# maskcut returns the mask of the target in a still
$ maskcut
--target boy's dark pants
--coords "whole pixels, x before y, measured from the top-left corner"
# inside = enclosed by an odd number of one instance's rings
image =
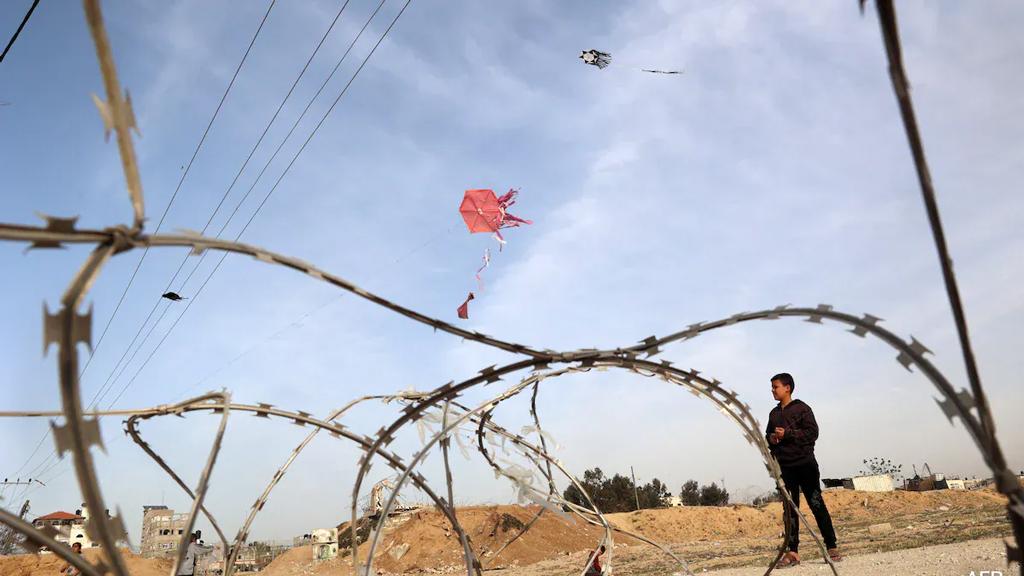
[[[836,537],[831,518],[823,499],[820,487],[820,473],[816,459],[805,464],[781,467],[782,475],[785,486],[791,497],[798,508],[800,503],[800,491],[804,493],[827,549],[836,548]],[[799,520],[796,515],[792,513],[789,549],[794,552],[798,551],[799,541]]]

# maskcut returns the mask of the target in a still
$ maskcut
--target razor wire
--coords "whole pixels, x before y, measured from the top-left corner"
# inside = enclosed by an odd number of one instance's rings
[[[107,133],[115,132],[133,217],[132,224],[93,230],[75,229],[76,219],[45,216],[45,227],[0,223],[0,239],[30,243],[29,248],[59,248],[66,244],[87,244],[95,247],[72,280],[53,315],[44,305],[44,350],[57,343],[61,411],[1,412],[0,416],[61,416],[65,424],[50,423],[59,457],[70,451],[85,504],[92,510],[106,510],[90,448],[103,445],[97,420],[102,416],[129,415],[125,430],[194,500],[188,518],[190,532],[206,494],[230,412],[248,412],[313,426],[315,430],[295,449],[259,497],[225,561],[225,573],[229,575],[252,522],[291,463],[320,429],[354,442],[363,450],[353,491],[352,564],[369,575],[375,549],[401,486],[408,481],[428,496],[460,536],[468,576],[483,570],[455,514],[453,481],[447,459],[448,439],[462,424],[477,423],[478,447],[497,474],[514,482],[521,498],[542,506],[530,525],[546,511],[562,515],[568,511],[605,530],[601,544],[612,544],[612,528],[582,486],[548,450],[536,407],[536,390],[544,379],[596,369],[618,368],[672,382],[708,399],[740,427],[745,438],[758,450],[784,501],[785,514],[795,513],[822,549],[822,543],[783,487],[781,473],[748,406],[718,381],[652,359],[664,345],[689,340],[706,332],[753,320],[795,317],[820,325],[825,318],[847,325],[856,337],[875,336],[898,352],[897,361],[908,370],[915,366],[936,388],[943,399],[935,401],[949,421],[958,416],[993,473],[997,490],[1008,498],[1007,509],[1018,545],[1007,542],[1007,561],[1021,561],[1019,544],[1024,538],[1024,489],[1006,466],[973,361],[968,366],[971,390],[957,390],[925,356],[930,351],[912,336],[908,342],[878,325],[881,319],[869,314],[858,316],[836,311],[829,305],[806,308],[784,306],[696,324],[664,337],[649,336],[632,346],[608,350],[586,349],[563,351],[539,349],[465,329],[399,305],[307,263],[246,244],[186,233],[177,235],[143,234],[144,199],[130,130],[137,129],[129,95],[121,90],[98,0],[82,0],[103,78],[106,100],[93,96]],[[356,434],[335,421],[347,408],[322,421],[303,411],[286,411],[267,404],[234,404],[226,392],[207,394],[185,402],[140,410],[84,411],[78,379],[78,343],[91,344],[91,311],[78,313],[88,290],[109,258],[136,248],[189,247],[194,256],[209,250],[250,255],[260,261],[292,269],[349,292],[431,328],[526,358],[498,367],[490,365],[457,385],[453,381],[426,393],[374,397],[408,402],[399,418],[370,437]],[[221,415],[221,423],[194,493],[138,435],[137,422],[151,417],[207,410]],[[52,530],[38,529],[0,507],[0,521],[25,536],[21,545],[33,551],[44,545],[89,576],[129,575],[116,543],[127,538],[121,516],[94,515],[85,526],[89,537],[106,549],[105,559],[90,563],[53,538]],[[375,457],[400,474],[369,538],[365,567],[359,567],[356,500]],[[877,1],[894,84],[926,197],[931,187],[906,88],[893,9],[890,0]],[[491,416],[498,404],[532,387],[531,411],[540,446],[491,422]],[[421,421],[440,406],[442,426],[407,463],[388,447],[403,426]],[[534,474],[514,463],[503,468],[484,446],[488,433],[503,437],[538,469],[549,485],[546,493],[526,480]],[[533,374],[472,410],[455,403],[467,389],[499,381],[503,376],[530,369]],[[415,468],[438,443],[445,457],[447,500],[439,496]],[[554,490],[554,468],[567,477],[591,506],[582,507],[563,500]],[[950,291],[965,356],[971,353],[954,283]],[[182,537],[174,566],[184,557],[186,543]],[[672,555],[688,571],[685,563],[666,548],[640,537]],[[938,215],[932,198],[928,215]],[[839,572],[824,553],[834,575]],[[222,542],[228,542],[218,527]]]

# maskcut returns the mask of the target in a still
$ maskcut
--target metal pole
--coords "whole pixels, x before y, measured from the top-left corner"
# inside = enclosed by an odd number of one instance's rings
[[[630,466],[631,474],[634,486],[634,493],[636,505],[636,510],[639,510],[640,508],[637,485],[634,471],[632,465]]]

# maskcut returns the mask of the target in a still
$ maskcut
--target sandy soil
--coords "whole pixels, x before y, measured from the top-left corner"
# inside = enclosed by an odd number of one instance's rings
[[[1010,536],[1003,497],[991,491],[966,492],[958,491],[868,493],[849,491],[829,491],[824,496],[836,524],[840,546],[848,558],[840,572],[856,574],[969,574],[972,568],[958,572],[925,572],[932,556],[952,562],[989,562],[983,569],[1005,569],[1004,550],[994,537]],[[739,568],[722,574],[762,573],[781,542],[781,505],[772,504],[762,508],[742,506],[659,509],[607,515],[611,523],[662,542],[687,561],[694,573]],[[458,515],[489,574],[516,576],[552,576],[579,573],[589,550],[599,542],[601,531],[582,522],[570,523],[548,513],[525,535],[496,557],[495,553],[537,509],[508,505],[459,508]],[[378,574],[459,573],[464,565],[458,539],[439,512],[425,508],[394,521],[386,531],[373,566]],[[660,550],[617,535],[611,559],[617,575],[669,576],[681,572],[680,566]],[[349,557],[314,563],[310,546],[288,550],[261,573],[265,576],[319,576],[351,574]],[[0,557],[0,576],[56,576],[61,563],[53,555]],[[803,571],[791,570],[782,574],[826,573],[813,542],[802,532]],[[132,576],[162,576],[168,572],[167,562],[129,557]],[[890,571],[885,563],[919,563],[920,569]],[[952,547],[912,553],[906,550],[959,542]]]
[[[922,576],[967,576],[973,572],[977,574],[983,571],[1002,571],[1005,576],[1019,574],[1019,568],[1008,569],[1006,562],[1006,550],[1002,539],[993,538],[903,550],[850,556],[836,566],[842,576],[876,576],[880,574],[892,574]],[[789,576],[832,574],[823,561],[817,559],[778,573]],[[763,576],[765,566],[710,571],[699,573],[717,576]]]
[[[4,557],[0,557],[0,576],[59,576],[61,568],[65,567],[65,561],[54,554],[47,553],[36,555],[27,554]],[[145,559],[123,551],[127,566],[132,576],[165,576],[170,572],[171,564],[170,560]],[[95,564],[102,552],[98,549],[84,550],[84,554],[89,561]]]

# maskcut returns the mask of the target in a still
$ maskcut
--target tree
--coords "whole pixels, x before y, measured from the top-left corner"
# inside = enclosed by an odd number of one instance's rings
[[[902,464],[897,465],[893,464],[891,460],[878,457],[875,457],[863,460],[865,468],[860,471],[860,475],[877,475],[888,474],[895,480],[900,480],[903,478],[902,469]]]
[[[600,467],[585,471],[580,483],[600,511],[604,513],[634,511],[639,500],[640,508],[653,508],[665,506],[670,494],[663,482],[656,478],[642,487],[635,488],[632,478],[617,474],[611,477],[606,477]],[[571,484],[563,492],[563,500],[583,507],[589,505],[580,489]]]
[[[641,509],[652,508],[666,507],[668,499],[671,495],[666,485],[656,478],[639,489],[638,496]]]
[[[728,504],[729,498],[729,494],[724,488],[720,488],[714,483],[703,486],[700,491],[700,504],[704,506],[724,506]]]
[[[683,505],[694,506],[700,505],[700,492],[698,483],[693,480],[689,480],[683,484],[680,494],[680,498]]]

